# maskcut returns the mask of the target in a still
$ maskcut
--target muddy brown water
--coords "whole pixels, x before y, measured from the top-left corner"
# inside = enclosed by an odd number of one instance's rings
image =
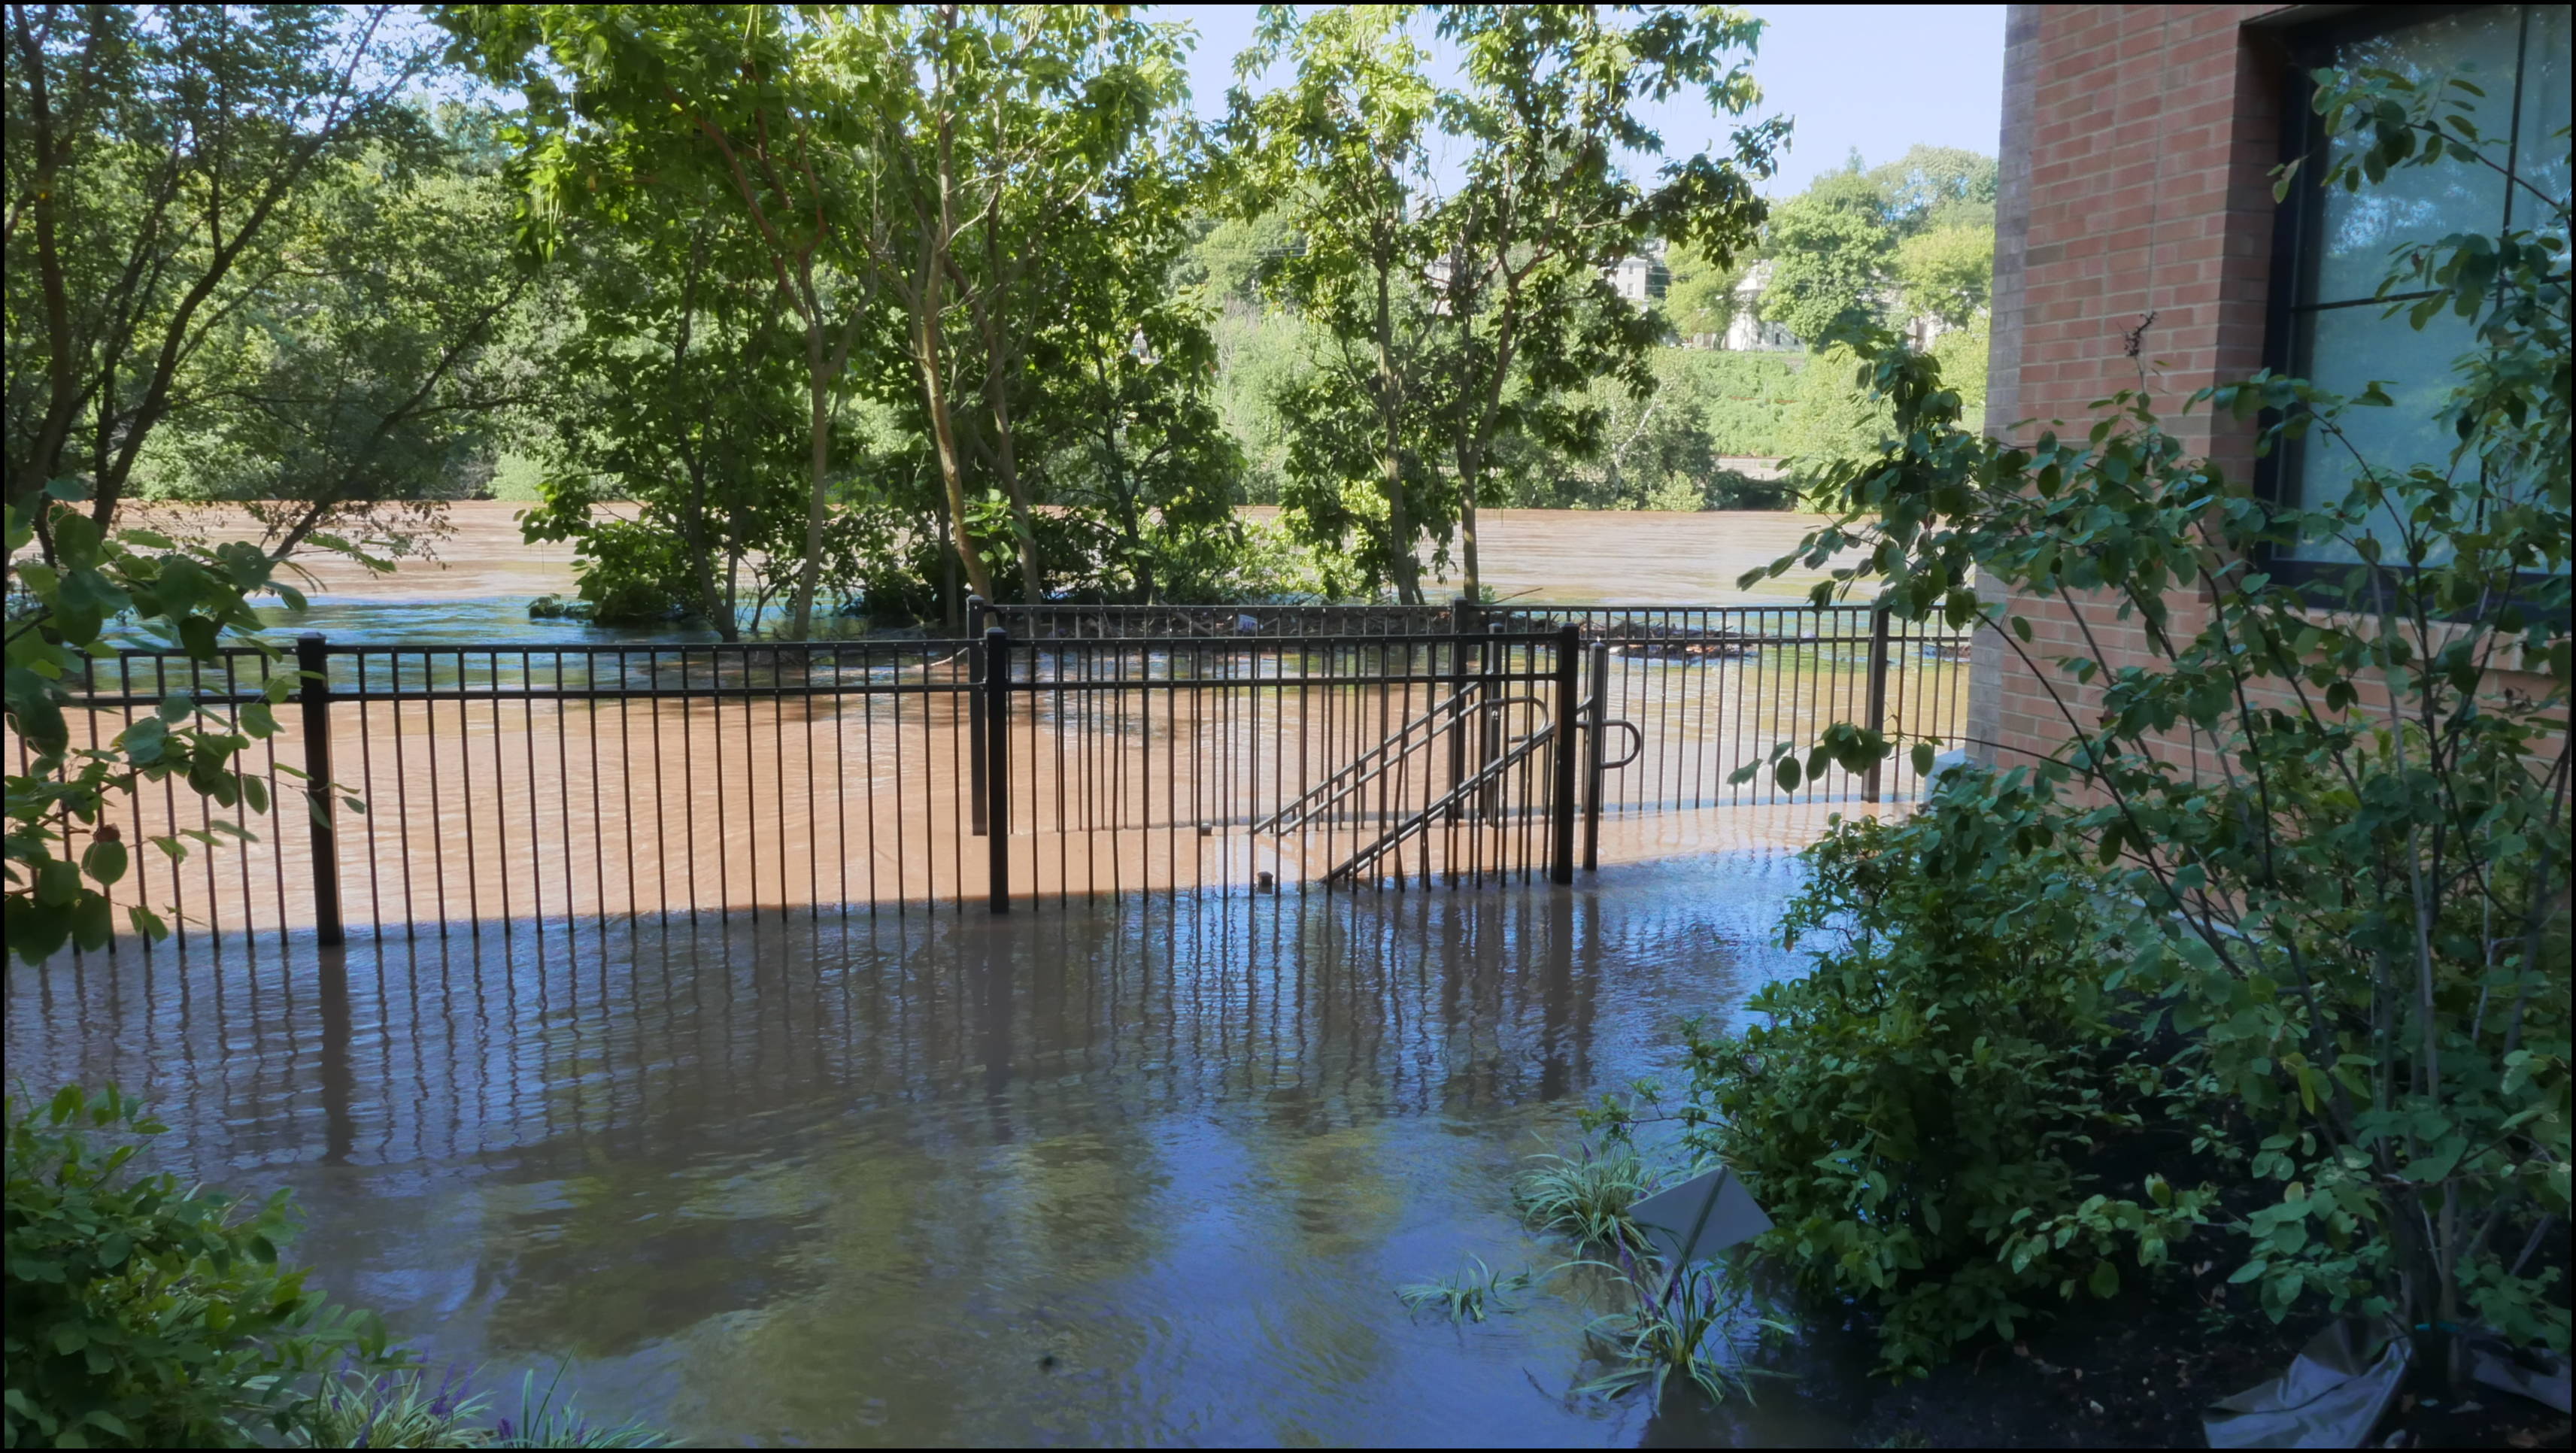
[[[310,1223],[296,1249],[334,1297],[376,1308],[433,1363],[474,1363],[497,1385],[562,1362],[586,1409],[662,1423],[688,1441],[769,1444],[1776,1444],[1838,1441],[1835,1386],[1794,1380],[1714,1411],[1677,1395],[1662,1410],[1580,1396],[1588,1307],[1545,1292],[1483,1326],[1407,1316],[1393,1288],[1456,1272],[1470,1254],[1507,1271],[1565,1257],[1515,1225],[1507,1189],[1529,1155],[1566,1143],[1578,1105],[1674,1067],[1676,1021],[1691,1014],[1728,1022],[1755,986],[1796,966],[1768,940],[1796,860],[1759,849],[1618,867],[1581,886],[1225,899],[1191,894],[1134,906],[1069,902],[999,920],[968,913],[634,927],[583,921],[327,952],[308,943],[61,959],[8,977],[7,1060],[15,1084],[116,1080],[149,1096],[173,1127],[154,1152],[165,1166],[235,1188],[294,1190]]]
[[[1801,597],[1822,574],[1801,569],[1744,591],[1738,576],[1794,551],[1804,535],[1828,517],[1789,511],[1665,512],[1495,509],[1480,516],[1480,556],[1487,583],[1499,597],[1562,604],[1674,604],[1779,603]],[[577,625],[530,625],[523,614],[527,600],[546,593],[569,594],[576,588],[573,549],[565,542],[529,544],[514,519],[528,505],[496,501],[460,501],[447,506],[445,536],[430,540],[430,558],[400,560],[392,574],[374,575],[342,558],[316,554],[302,557],[312,576],[303,583],[353,629],[380,613],[363,609],[405,603],[506,601],[509,608],[485,624],[515,626],[514,633],[581,634]],[[225,538],[244,534],[245,520],[227,511],[165,505],[136,519]],[[1244,518],[1264,521],[1277,515],[1273,507],[1246,507]],[[1428,589],[1455,588],[1430,571]]]
[[[1175,891],[1110,903],[1051,897],[1000,920],[954,902],[841,906],[822,869],[855,859],[900,897],[975,894],[982,866],[947,811],[920,837],[904,804],[958,796],[955,722],[923,714],[917,755],[832,757],[886,784],[846,826],[876,825],[876,844],[845,853],[793,810],[681,814],[693,790],[555,743],[521,705],[438,732],[417,706],[334,717],[340,775],[405,812],[343,825],[344,891],[354,929],[469,832],[453,790],[473,751],[528,830],[478,841],[462,896],[483,922],[314,946],[301,830],[189,864],[271,931],[11,969],[5,1039],[12,1087],[115,1080],[148,1096],[174,1128],[154,1154],[180,1173],[247,1190],[294,1190],[310,1223],[296,1250],[335,1298],[375,1308],[434,1364],[473,1363],[496,1388],[561,1365],[586,1409],[663,1424],[688,1442],[899,1446],[1008,1443],[1811,1444],[1845,1440],[1845,1371],[1775,1385],[1750,1405],[1585,1397],[1587,1304],[1545,1291],[1484,1326],[1407,1316],[1393,1288],[1458,1272],[1471,1255],[1502,1271],[1553,1266],[1568,1250],[1524,1233],[1509,1212],[1509,1185],[1531,1155],[1568,1144],[1579,1106],[1674,1068],[1682,1017],[1732,1018],[1756,985],[1796,968],[1769,940],[1802,844],[1853,801],[1665,809],[1605,823],[1602,872],[1577,884],[1293,895],[1185,891],[1246,876],[1240,835],[1146,845],[1142,876]],[[1568,603],[1778,600],[1736,592],[1733,576],[1794,546],[1809,517],[1494,512],[1484,536],[1497,592]],[[508,505],[461,505],[440,562],[373,579],[326,565],[315,610],[275,624],[361,641],[601,640],[613,634],[526,621],[527,598],[573,585],[567,551],[520,544]],[[626,919],[622,864],[759,877],[764,912]],[[744,773],[804,755],[767,721],[721,743]],[[1076,892],[1061,834],[1029,836],[1026,879]],[[645,813],[700,823],[701,842],[643,850]],[[1800,696],[1761,732],[1802,727],[1825,703]],[[713,717],[683,717],[664,731],[728,733]]]

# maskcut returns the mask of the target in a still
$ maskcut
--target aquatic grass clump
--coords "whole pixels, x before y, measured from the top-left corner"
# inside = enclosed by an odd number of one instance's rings
[[[1550,1154],[1533,1157],[1536,1167],[1521,1177],[1514,1189],[1514,1202],[1526,1223],[1536,1229],[1566,1236],[1582,1250],[1641,1257],[1651,1255],[1646,1234],[1629,1213],[1631,1206],[1657,1189],[1657,1179],[1640,1154],[1624,1146],[1596,1154],[1588,1145],[1574,1156]]]
[[[1677,1378],[1716,1403],[1751,1394],[1744,1354],[1766,1335],[1785,1334],[1789,1328],[1749,1312],[1744,1284],[1723,1267],[1707,1264],[1671,1269],[1632,1212],[1635,1205],[1689,1165],[1661,1166],[1640,1153],[1624,1134],[1613,1134],[1605,1149],[1583,1144],[1570,1154],[1540,1154],[1512,1188],[1515,1207],[1529,1227],[1573,1242],[1577,1255],[1542,1272],[1504,1276],[1473,1255],[1455,1278],[1400,1286],[1395,1293],[1410,1313],[1438,1309],[1454,1323],[1483,1322],[1490,1314],[1522,1310],[1512,1297],[1564,1272],[1590,1269],[1577,1301],[1605,1292],[1616,1309],[1593,1319],[1584,1332],[1589,1358],[1606,1370],[1575,1388],[1577,1394],[1612,1399],[1642,1389],[1658,1404]]]
[[[1426,1309],[1438,1309],[1452,1322],[1483,1322],[1490,1312],[1511,1312],[1519,1310],[1510,1297],[1529,1288],[1539,1279],[1526,1269],[1507,1277],[1471,1255],[1472,1272],[1464,1267],[1454,1279],[1410,1284],[1397,1288],[1396,1295],[1408,1312],[1418,1314]]]
[[[556,1401],[564,1370],[560,1363],[542,1392],[531,1372],[523,1378],[516,1414],[485,1423],[493,1402],[490,1394],[470,1390],[470,1373],[452,1364],[433,1386],[423,1368],[414,1367],[368,1376],[355,1366],[325,1380],[299,1411],[291,1439],[296,1446],[323,1448],[657,1448],[671,1445],[670,1437],[639,1422],[595,1425],[568,1400]]]
[[[1767,1334],[1784,1336],[1790,1329],[1777,1321],[1743,1314],[1743,1291],[1723,1271],[1705,1264],[1688,1268],[1672,1280],[1662,1298],[1650,1298],[1632,1277],[1627,1284],[1639,1295],[1633,1309],[1599,1318],[1587,1331],[1596,1355],[1610,1370],[1576,1389],[1587,1394],[1613,1398],[1639,1388],[1648,1389],[1650,1402],[1660,1403],[1669,1384],[1677,1377],[1693,1385],[1714,1404],[1739,1396],[1751,1400],[1751,1379],[1742,1357]]]
[[[553,1449],[644,1449],[671,1446],[671,1438],[637,1420],[615,1425],[595,1425],[568,1399],[556,1402],[564,1368],[560,1365],[542,1394],[537,1391],[533,1371],[523,1378],[517,1416],[500,1418],[485,1446],[500,1448]]]
[[[367,1377],[352,1369],[324,1380],[299,1415],[296,1441],[304,1446],[334,1448],[424,1448],[466,1446],[487,1436],[480,1423],[489,1395],[469,1392],[467,1374],[452,1364],[434,1386],[428,1381],[425,1369],[415,1367]]]

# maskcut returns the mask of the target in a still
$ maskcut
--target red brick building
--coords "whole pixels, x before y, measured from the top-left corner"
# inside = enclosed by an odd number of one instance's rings
[[[2569,7],[2548,5],[2354,6],[2348,5],[2013,5],[2008,22],[1987,427],[2004,434],[2018,421],[2087,420],[2089,402],[2146,378],[2181,437],[2257,488],[2293,494],[2337,487],[2330,460],[2254,460],[2252,427],[2174,415],[2191,391],[2272,365],[2356,392],[2363,377],[2397,380],[2399,402],[2438,393],[2466,337],[2411,333],[2368,300],[2392,242],[2509,224],[2512,189],[2457,169],[2356,200],[2309,186],[2276,204],[2271,171],[2289,156],[2317,153],[2304,79],[2316,66],[2370,64],[2423,74],[2474,73],[2487,92],[2479,124],[2510,139],[2516,165],[2563,193],[2565,152],[2546,137],[2569,120]],[[2063,742],[2066,679],[2045,665],[2035,674],[1990,633],[1978,646],[1969,732],[1976,755],[2004,764]],[[2062,607],[2030,601],[2042,660],[2079,649],[2077,625]],[[2105,610],[2086,617],[2114,662],[2136,642]],[[2392,410],[2392,449],[2426,410]]]

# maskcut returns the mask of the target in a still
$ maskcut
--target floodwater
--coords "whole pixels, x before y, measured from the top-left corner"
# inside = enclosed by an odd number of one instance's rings
[[[495,1383],[566,1360],[585,1409],[661,1423],[689,1442],[780,1444],[1777,1444],[1839,1441],[1830,1387],[1794,1384],[1712,1412],[1677,1393],[1662,1411],[1579,1396],[1587,1307],[1548,1295],[1482,1326],[1407,1317],[1392,1288],[1455,1273],[1470,1254],[1506,1271],[1565,1257],[1517,1228],[1506,1193],[1525,1156],[1567,1144],[1579,1106],[1675,1067],[1681,1018],[1731,1019],[1755,986],[1795,966],[1768,940],[1798,866],[1784,851],[1752,851],[1609,868],[1582,886],[1049,905],[996,920],[978,912],[601,927],[591,921],[334,951],[290,945],[59,959],[8,978],[7,1058],[17,1086],[114,1079],[147,1095],[174,1127],[155,1154],[181,1173],[248,1190],[291,1187],[310,1220],[296,1250],[335,1298],[371,1306],[433,1362],[481,1363]]]
[[[1827,517],[1797,512],[1660,512],[1494,509],[1479,517],[1485,581],[1500,598],[1566,605],[1779,604],[1799,599],[1823,574],[1798,569],[1746,592],[1736,584],[1742,574],[1790,552]],[[525,504],[466,500],[447,506],[448,535],[431,542],[435,558],[403,560],[390,575],[373,575],[341,558],[316,555],[301,558],[313,574],[300,584],[316,599],[310,613],[266,612],[281,630],[320,630],[349,643],[518,640],[609,641],[640,636],[561,622],[530,622],[526,602],[544,593],[571,595],[576,587],[571,546],[565,543],[527,544],[513,518]],[[245,532],[242,520],[223,512],[164,505],[147,522],[226,538]],[[1267,519],[1275,508],[1247,507],[1246,519]],[[681,640],[686,632],[656,631],[654,639]],[[1436,594],[1448,583],[1435,581],[1425,587]]]

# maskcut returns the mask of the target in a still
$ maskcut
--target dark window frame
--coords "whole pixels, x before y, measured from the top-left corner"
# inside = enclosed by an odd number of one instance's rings
[[[2320,244],[2329,190],[2318,181],[2324,175],[2329,137],[2313,106],[2316,87],[2312,72],[2331,63],[2336,49],[2351,42],[2392,33],[2479,6],[2413,4],[2343,7],[2322,18],[2270,28],[2282,59],[2280,162],[2301,162],[2298,181],[2275,206],[2265,320],[2264,367],[2276,375],[2308,378],[2310,337],[2301,322],[2314,313],[2345,308],[2378,307],[2429,295],[2433,289],[2391,294],[2387,297],[2309,303],[2324,256]],[[2317,594],[2343,596],[2370,568],[2356,563],[2295,559],[2267,547],[2258,563],[2268,575]],[[2292,504],[2309,440],[2283,437],[2256,460],[2253,483],[2258,498],[2275,505]],[[2507,146],[2518,149],[2533,7],[2526,3],[2513,6],[2522,12]],[[2506,187],[2503,226],[2512,226],[2513,188]],[[2265,409],[2259,423],[2268,431],[2285,416]],[[2383,563],[2382,569],[2406,571],[2409,565]]]

